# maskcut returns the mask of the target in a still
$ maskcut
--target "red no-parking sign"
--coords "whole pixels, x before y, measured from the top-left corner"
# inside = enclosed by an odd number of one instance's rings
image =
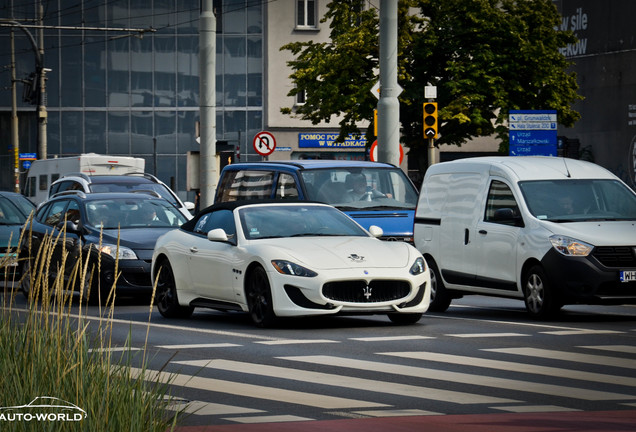
[[[271,154],[274,150],[276,146],[276,142],[275,138],[271,132],[263,131],[256,134],[253,141],[253,146],[256,152],[262,156],[267,156]]]
[[[369,156],[371,161],[376,162],[377,160],[377,147],[378,143],[376,139],[372,145],[370,149],[370,154]],[[402,164],[404,156],[404,151],[402,145],[399,145],[399,149],[400,155],[399,160],[399,164]]]

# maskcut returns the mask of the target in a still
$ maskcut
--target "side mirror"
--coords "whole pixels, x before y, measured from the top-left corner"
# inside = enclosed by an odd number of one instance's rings
[[[221,228],[217,228],[217,229],[210,230],[207,235],[208,240],[213,241],[227,242],[228,241],[228,237],[225,231]]]
[[[71,221],[67,221],[65,222],[61,222],[61,223],[57,225],[57,228],[61,230],[64,229],[69,233],[76,233],[80,232],[79,225]]]
[[[523,219],[519,216],[516,213],[512,208],[503,208],[495,210],[493,217],[493,221],[504,224],[515,226],[523,226]]]
[[[383,229],[377,226],[373,225],[369,227],[369,233],[374,237],[378,238],[382,236],[383,234]]]

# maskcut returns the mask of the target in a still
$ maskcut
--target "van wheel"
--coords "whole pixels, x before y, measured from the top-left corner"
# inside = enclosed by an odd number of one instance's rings
[[[452,298],[449,294],[441,278],[441,275],[435,262],[432,260],[427,261],[430,269],[431,290],[430,291],[430,301],[429,310],[435,312],[445,312],[451,304]]]
[[[526,272],[523,278],[523,286],[524,298],[527,311],[532,317],[542,319],[550,317],[556,314],[562,306],[558,301],[553,289],[549,285],[547,277],[543,268],[539,265],[534,265]]]

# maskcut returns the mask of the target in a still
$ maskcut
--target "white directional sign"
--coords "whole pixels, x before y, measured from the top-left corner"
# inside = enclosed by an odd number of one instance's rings
[[[518,122],[557,122],[557,116],[556,112],[552,113],[509,113],[509,123]]]
[[[256,152],[262,156],[267,156],[271,154],[275,150],[276,146],[276,142],[275,138],[271,132],[263,131],[256,134],[253,141],[253,146]]]
[[[509,122],[509,130],[557,130],[557,122],[548,122],[538,121],[536,122]]]

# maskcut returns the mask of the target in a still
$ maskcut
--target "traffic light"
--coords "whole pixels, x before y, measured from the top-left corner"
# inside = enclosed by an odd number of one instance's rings
[[[427,102],[423,104],[423,119],[424,137],[429,139],[431,138],[435,139],[438,138],[438,110],[436,102]]]

